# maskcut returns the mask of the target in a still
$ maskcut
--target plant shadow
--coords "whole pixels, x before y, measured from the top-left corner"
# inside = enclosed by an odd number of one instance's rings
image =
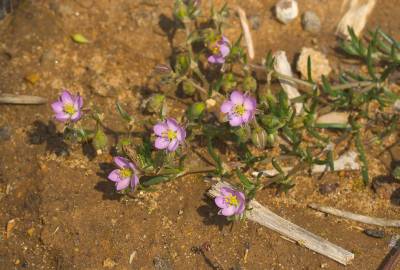
[[[114,169],[115,169],[114,165],[111,163],[106,163],[104,162],[99,164],[100,170],[96,173],[101,179],[95,186],[95,190],[99,191],[103,193],[102,198],[104,200],[120,200],[120,198],[124,196],[123,195],[116,192],[115,189],[115,184],[107,179],[108,174]]]
[[[39,120],[33,121],[33,129],[28,132],[28,142],[33,145],[37,145],[46,144],[46,149],[45,151],[49,152],[54,153],[58,156],[64,156],[69,155],[70,151],[69,150],[69,146],[64,141],[62,133],[57,132],[55,123],[53,121],[49,120],[47,124],[44,122]]]
[[[221,215],[218,215],[218,210],[214,203],[214,201],[206,196],[203,197],[203,202],[206,204],[201,206],[197,209],[198,214],[202,217],[203,217],[203,223],[206,225],[216,225],[218,226],[220,231],[222,230],[224,226],[229,225],[231,222],[226,219],[227,218]]]

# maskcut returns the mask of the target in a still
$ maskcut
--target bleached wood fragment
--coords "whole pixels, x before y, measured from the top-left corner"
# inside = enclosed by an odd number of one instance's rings
[[[36,96],[24,95],[4,94],[0,94],[0,104],[10,104],[29,105],[34,105],[43,104],[47,102],[48,101],[44,98]]]
[[[315,210],[325,213],[341,217],[356,221],[367,224],[388,227],[400,227],[400,220],[390,220],[388,219],[371,217],[363,215],[357,214],[351,212],[345,211],[330,207],[316,204],[317,203],[310,203],[309,207]]]
[[[238,13],[241,24],[241,25],[245,39],[246,44],[248,52],[249,57],[250,59],[254,59],[255,54],[253,42],[249,26],[245,11],[243,9],[238,6],[236,6],[237,13]]]
[[[350,114],[347,112],[331,112],[326,114],[325,114],[317,118],[316,123],[317,124],[339,124],[344,125],[348,124],[348,119]]]
[[[283,74],[287,76],[293,77],[293,75],[291,67],[289,62],[288,61],[285,51],[277,51],[274,55],[275,60],[274,64],[274,68],[276,72]],[[300,96],[300,94],[294,82],[283,79],[279,79],[281,86],[288,96],[289,99],[293,99]],[[302,110],[303,106],[303,103],[296,103],[295,106],[296,114],[300,114]]]
[[[302,246],[306,247],[318,253],[328,257],[346,266],[354,258],[354,254],[320,237],[302,228],[279,216],[253,199],[249,204],[250,210],[246,211],[246,217],[250,220],[258,223],[270,229],[283,235],[283,236],[295,241]],[[219,195],[219,190],[223,187],[232,187],[229,183],[223,182],[217,182],[208,192],[209,197],[215,197]]]
[[[345,5],[348,6],[348,11],[344,14],[337,27],[336,34],[345,38],[349,39],[350,35],[348,31],[348,27],[352,28],[357,36],[359,36],[363,30],[367,22],[368,17],[372,11],[376,3],[376,0],[364,0],[360,2],[359,0],[353,0],[349,1],[347,0]]]
[[[334,161],[334,171],[344,171],[357,170],[361,169],[359,164],[356,160],[357,156],[357,153],[353,151],[349,151],[344,154],[340,156],[337,160]],[[312,169],[312,173],[321,173],[328,170],[328,169],[327,165],[313,165]],[[262,171],[263,175],[265,175],[269,177],[273,177],[279,174],[279,172],[275,169],[272,169],[268,170]],[[291,171],[292,167],[285,167],[281,169],[285,172]],[[253,176],[257,176],[259,172],[253,172]]]

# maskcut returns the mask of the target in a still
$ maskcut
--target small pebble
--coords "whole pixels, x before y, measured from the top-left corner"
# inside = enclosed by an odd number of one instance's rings
[[[1,126],[0,129],[0,142],[2,141],[6,141],[10,139],[11,137],[11,128],[7,126]]]
[[[371,229],[365,229],[363,232],[367,235],[371,237],[378,238],[383,238],[385,235],[384,231]]]
[[[393,235],[390,240],[389,243],[388,247],[390,248],[399,247],[400,245],[399,240],[400,242],[400,235],[396,235],[398,234],[394,235]]]
[[[295,19],[298,15],[298,4],[296,0],[279,0],[276,5],[275,7],[275,11],[277,19],[281,22],[285,24],[287,24]]]
[[[106,268],[113,268],[117,265],[115,261],[110,258],[106,258],[103,262],[103,267]]]
[[[153,260],[153,262],[155,270],[171,270],[173,269],[168,260],[164,258],[159,257],[155,257]]]
[[[303,14],[302,21],[303,29],[311,33],[316,34],[320,32],[321,28],[321,23],[320,19],[317,14],[311,11],[307,11]]]
[[[339,184],[337,183],[328,183],[326,184],[320,184],[319,187],[319,192],[324,195],[334,192],[339,186]]]

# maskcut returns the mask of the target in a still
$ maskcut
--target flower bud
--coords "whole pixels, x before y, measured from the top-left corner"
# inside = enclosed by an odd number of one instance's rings
[[[400,166],[397,166],[392,172],[392,176],[396,179],[394,180],[400,181]]]
[[[239,142],[243,143],[247,142],[250,138],[251,136],[251,131],[249,127],[250,126],[244,126],[235,130],[234,133],[237,135]]]
[[[202,115],[204,111],[206,106],[204,102],[196,102],[191,105],[188,110],[188,116],[190,120],[194,120],[198,119]]]
[[[251,139],[253,143],[257,148],[261,149],[265,149],[267,142],[267,136],[268,136],[265,130],[259,127],[257,127],[252,133]]]
[[[243,81],[243,89],[247,91],[255,91],[257,88],[257,82],[255,78],[251,76],[246,76]]]
[[[274,116],[270,115],[262,115],[260,118],[261,122],[268,132],[269,133],[271,133],[271,131],[277,129],[281,124],[278,118]]]
[[[196,90],[192,83],[188,81],[184,81],[182,84],[182,89],[184,94],[188,96],[193,96],[195,94]]]
[[[234,75],[231,73],[227,73],[223,75],[222,83],[222,87],[223,91],[227,93],[231,90],[235,88],[237,84]]]
[[[271,133],[267,135],[267,138],[266,142],[268,147],[273,147],[275,145],[276,139],[276,135],[275,133]]]
[[[175,71],[180,75],[185,75],[188,70],[190,66],[190,58],[185,54],[181,54],[176,57]]]
[[[164,102],[165,98],[165,96],[161,94],[153,94],[149,99],[146,105],[146,110],[150,113],[158,113],[160,112]]]
[[[93,138],[92,143],[93,147],[97,150],[105,150],[107,147],[108,143],[108,139],[106,135],[102,129],[100,127],[95,134]]]
[[[177,0],[175,1],[174,12],[174,17],[183,22],[188,19],[188,14],[187,5],[181,0]]]

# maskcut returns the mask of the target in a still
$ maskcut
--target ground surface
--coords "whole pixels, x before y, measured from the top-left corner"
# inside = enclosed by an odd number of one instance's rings
[[[85,148],[73,147],[68,155],[56,133],[61,128],[53,123],[50,106],[12,106],[0,105],[0,126],[3,132],[0,138],[0,225],[3,229],[12,218],[16,224],[8,239],[5,234],[0,235],[0,269],[171,269],[211,269],[203,256],[193,251],[193,247],[209,242],[213,253],[227,269],[344,269],[341,265],[281,238],[278,234],[251,222],[243,222],[232,226],[226,226],[204,194],[210,185],[200,177],[189,177],[159,186],[157,192],[137,194],[135,199],[121,197],[114,193],[114,186],[104,178],[110,169],[111,155],[94,156]],[[139,114],[147,78],[156,64],[167,62],[171,49],[165,30],[170,27],[172,1],[154,0],[109,0],[50,1],[27,1],[11,16],[0,22],[0,93],[14,93],[40,95],[54,100],[63,87],[82,94],[86,103],[91,103],[106,112],[106,124],[116,130],[120,129],[114,103],[117,98],[132,114]],[[261,191],[257,199],[284,217],[355,253],[355,260],[346,269],[376,269],[388,251],[389,238],[400,231],[388,229],[384,239],[375,239],[362,234],[361,229],[370,227],[318,214],[305,206],[310,202],[317,202],[365,214],[389,218],[400,218],[400,209],[392,192],[377,194],[369,188],[359,188],[359,173],[346,174],[330,174],[321,179],[299,176],[296,180],[297,186],[286,195],[276,196],[273,190]],[[299,0],[301,11],[314,10],[322,20],[322,32],[315,36],[301,30],[300,18],[286,27],[275,21],[271,12],[275,0],[246,0],[240,2],[250,16],[261,24],[254,30],[257,60],[269,50],[285,49],[292,61],[302,46],[317,47],[331,58],[335,55],[334,29],[340,16],[341,0]],[[399,39],[400,32],[400,5],[393,0],[380,0],[369,22],[370,27],[379,26]],[[371,149],[372,177],[384,176],[391,161],[389,153],[379,154],[381,149]],[[340,186],[337,191],[328,195],[318,193],[318,184],[336,181]],[[92,42],[83,46],[73,43],[69,36],[74,33],[83,33]],[[34,73],[39,79],[34,85],[23,78]],[[237,20],[227,31],[228,35],[239,31]],[[244,255],[247,244],[251,246],[245,262]],[[340,61],[333,61],[335,70],[340,69]],[[395,186],[389,185],[388,190],[399,193]]]

